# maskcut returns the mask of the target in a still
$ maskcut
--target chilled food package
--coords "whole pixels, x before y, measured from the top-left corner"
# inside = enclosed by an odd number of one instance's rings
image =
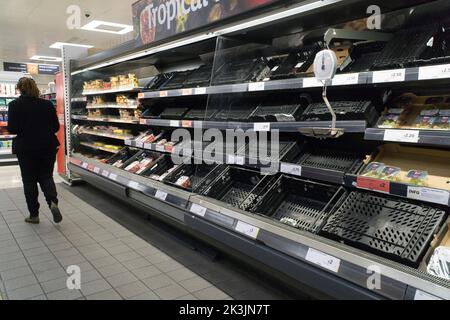
[[[397,167],[387,166],[385,166],[381,171],[380,175],[380,179],[394,181],[400,181],[400,177],[401,169]]]
[[[409,170],[407,174],[407,182],[414,185],[421,186],[427,186],[428,177],[428,173],[427,171],[417,170]]]
[[[380,124],[377,126],[380,128],[395,128],[399,127],[403,125],[405,121],[407,113],[407,108],[390,108],[387,112],[382,119]]]
[[[439,114],[439,110],[437,109],[430,109],[426,110],[423,110],[417,118],[414,123],[415,128],[426,129],[432,129],[436,121]]]
[[[450,130],[450,109],[445,109],[443,110],[439,110],[439,113],[435,120],[433,124],[433,129],[444,130]]]
[[[427,269],[428,273],[438,277],[450,280],[450,248],[442,246],[436,248],[428,264]]]
[[[383,170],[385,166],[383,163],[373,162],[367,166],[363,172],[363,176],[375,178],[380,178],[382,170]]]
[[[182,176],[174,183],[177,185],[185,189],[186,189],[190,188],[191,184],[190,178],[187,176]]]

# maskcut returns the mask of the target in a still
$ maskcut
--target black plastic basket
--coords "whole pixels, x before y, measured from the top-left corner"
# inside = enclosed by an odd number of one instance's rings
[[[194,120],[198,120],[209,119],[214,117],[218,111],[217,109],[216,109],[204,107],[202,108],[194,108],[190,110],[184,115],[184,119]]]
[[[376,196],[371,193],[351,192],[349,196],[335,213],[331,215],[321,232],[325,236],[342,241],[351,245],[408,265],[414,267],[418,266],[430,243],[433,238],[435,232],[444,221],[446,214],[443,210],[394,198]]]
[[[168,73],[164,74],[159,74],[152,78],[149,83],[145,86],[144,90],[150,91],[153,90],[158,90],[171,79],[174,75],[174,73]]]
[[[168,172],[169,170],[173,169],[176,165],[174,164],[170,155],[162,155],[151,167],[141,173],[140,175],[146,177],[157,176],[161,176]]]
[[[160,89],[165,90],[177,89],[182,88],[184,83],[188,77],[193,71],[191,70],[187,70],[189,71],[176,72],[170,80],[169,80],[160,87]]]
[[[249,118],[252,121],[285,122],[292,121],[296,121],[301,115],[306,107],[309,105],[310,101],[309,97],[305,95],[295,96],[289,96],[284,98],[277,95],[268,98],[264,101],[257,107]]]
[[[280,140],[278,144],[278,149],[272,150],[271,147],[270,141],[263,145],[261,140],[258,143],[258,149],[254,152],[258,151],[257,157],[250,154],[250,145],[246,143],[245,147],[238,151],[237,154],[246,158],[246,163],[250,163],[250,159],[254,160],[258,160],[257,164],[258,166],[262,163],[273,162],[278,162],[283,161],[288,162],[292,160],[298,156],[300,152],[300,148],[296,141]],[[265,153],[264,157],[261,157],[261,149],[265,149],[268,152],[262,152]]]
[[[221,121],[247,121],[253,112],[256,108],[258,102],[251,100],[240,100],[238,101],[234,101],[229,104],[228,107],[223,108],[214,115],[213,119]]]
[[[134,156],[139,152],[142,152],[138,149],[136,149],[128,147],[124,147],[124,148],[106,160],[106,164],[113,165],[118,161],[122,160],[122,163],[124,163]]]
[[[169,174],[163,181],[164,183],[193,192],[201,193],[204,189],[208,187],[211,182],[217,177],[217,173],[223,168],[216,164],[212,165],[200,164],[185,164],[181,165]],[[188,188],[184,188],[176,183],[182,176],[189,177],[190,181],[190,185]]]
[[[213,85],[227,84],[238,83],[242,83],[254,81],[260,81],[264,79],[270,71],[270,67],[268,65],[268,61],[264,58],[256,58],[258,59],[244,60],[232,60],[231,62],[227,62],[222,65],[216,70],[216,74],[212,80]]]
[[[345,65],[341,71],[344,72],[357,72],[370,71],[375,61],[381,53],[386,44],[385,42],[363,42],[361,43],[354,44],[350,50],[349,55],[350,62]]]
[[[344,188],[330,185],[317,183],[283,175],[280,175],[277,180],[266,189],[260,200],[251,211],[263,215],[268,216],[283,223],[299,229],[308,231],[313,233],[317,233],[326,221],[328,217],[338,205],[342,202],[346,195]]]
[[[173,119],[175,120],[184,119],[184,115],[191,109],[188,107],[168,107],[160,114],[160,118],[163,119]]]
[[[362,120],[366,120],[369,125],[374,124],[378,118],[379,115],[374,104],[369,101],[333,101],[335,102],[330,102],[333,109],[336,114],[338,120],[343,121]],[[301,117],[301,121],[331,121],[331,114],[324,102],[312,103],[305,111]]]
[[[235,207],[244,210],[249,210],[258,199],[264,188],[272,181],[273,176],[262,176],[259,171],[243,168],[231,166],[227,166],[222,172],[210,185],[203,193],[205,196],[216,199]]]
[[[183,85],[185,87],[194,87],[209,86],[212,72],[212,65],[203,65],[191,73],[186,80]]]
[[[315,44],[313,45],[307,46],[300,48],[294,49],[286,58],[277,69],[273,70],[270,75],[270,79],[274,80],[278,79],[291,78],[300,76],[306,72],[310,67],[313,63],[316,55],[321,49],[320,45]]]
[[[120,168],[123,169],[127,168],[129,165],[136,161],[141,161],[145,159],[146,158],[152,158],[153,160],[153,164],[161,157],[161,153],[156,152],[152,151],[145,150],[137,153],[132,157],[127,160]]]

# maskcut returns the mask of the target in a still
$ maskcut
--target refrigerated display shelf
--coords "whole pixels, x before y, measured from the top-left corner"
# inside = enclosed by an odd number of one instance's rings
[[[136,105],[129,105],[131,106],[125,105],[109,104],[105,104],[103,105],[88,105],[87,104],[86,109],[136,109],[140,106]]]
[[[0,155],[12,155],[12,149],[0,149]]]
[[[17,136],[13,135],[0,135],[0,141],[3,140],[11,140],[15,138]]]
[[[71,115],[72,119],[77,120],[89,121],[100,122],[119,123],[135,124],[139,124],[139,120],[137,119],[125,119],[109,117],[102,118],[100,117],[90,117],[83,115]]]
[[[81,130],[80,132],[81,134],[85,134],[95,136],[105,137],[120,140],[125,140],[133,138],[133,136],[131,135],[121,135],[104,132],[100,131],[86,130]]]
[[[141,119],[140,122],[143,125],[162,127],[187,128],[202,128],[206,129],[210,128],[214,128],[222,130],[229,129],[236,129],[260,131],[268,131],[277,129],[281,132],[299,132],[299,129],[320,128],[331,128],[331,121],[320,121],[276,122],[269,122],[265,123],[261,122],[245,122],[223,121],[202,121],[180,120],[152,119]],[[336,127],[344,129],[345,132],[350,133],[364,133],[367,127],[366,121],[358,120],[353,121],[336,121]]]
[[[448,282],[392,261],[362,252],[358,249],[318,236],[289,228],[276,223],[264,217],[225,207],[219,201],[168,186],[156,181],[127,173],[122,170],[88,159],[80,155],[74,155],[70,160],[69,167],[90,182],[132,204],[154,209],[160,217],[173,222],[198,236],[205,234],[241,252],[318,289],[328,288],[340,297],[364,297],[372,299],[416,299],[420,296],[425,296],[430,299],[450,299],[450,286]],[[367,282],[370,275],[366,272],[369,266],[377,266],[383,270],[380,289],[367,289]],[[295,261],[295,266],[288,267]]]
[[[450,130],[430,130],[402,129],[390,129],[368,128],[365,133],[365,140],[397,142],[431,146],[443,146],[447,147],[450,146]]]
[[[128,87],[125,87],[117,88],[106,90],[97,90],[87,91],[83,91],[82,95],[84,96],[95,95],[109,94],[116,93],[126,93],[124,92],[133,93],[137,93],[141,91],[143,89],[139,87],[126,86]]]
[[[116,153],[120,150],[114,149],[112,149],[101,146],[96,145],[92,143],[82,142],[80,142],[80,145],[94,149],[95,149],[111,153]]]
[[[442,64],[438,65],[426,66],[420,67],[384,70],[354,73],[340,74],[336,75],[333,80],[331,86],[354,86],[373,85],[389,87],[392,83],[409,83],[418,81],[441,80],[450,79],[450,64]],[[137,98],[144,99],[165,98],[170,97],[204,95],[210,95],[228,93],[256,92],[261,91],[270,91],[300,89],[305,88],[316,88],[324,86],[321,82],[312,77],[301,78],[278,80],[273,80],[262,82],[230,84],[228,85],[220,85],[201,88],[188,88],[147,92],[140,92]]]

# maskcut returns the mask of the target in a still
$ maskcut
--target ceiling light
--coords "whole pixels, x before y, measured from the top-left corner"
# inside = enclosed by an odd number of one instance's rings
[[[91,45],[78,44],[72,43],[56,42],[50,46],[50,48],[57,49],[61,49],[63,45],[64,46],[80,47],[85,48],[91,48],[95,47]]]
[[[102,21],[97,20],[93,20],[87,24],[82,27],[81,28],[81,29],[91,31],[101,32],[108,33],[123,35],[133,31],[133,26],[129,25],[122,24]]]
[[[44,61],[55,62],[61,62],[62,60],[62,58],[61,57],[43,56],[37,55],[35,55],[31,57],[30,60]]]

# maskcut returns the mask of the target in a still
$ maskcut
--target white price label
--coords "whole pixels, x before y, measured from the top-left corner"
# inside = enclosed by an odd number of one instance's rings
[[[198,95],[205,95],[207,90],[205,89],[207,88],[202,87],[204,88],[196,88],[195,90],[195,94]]]
[[[318,80],[314,77],[310,78],[304,78],[303,81],[303,86],[304,88],[315,87],[322,87],[323,85],[323,83]]]
[[[156,145],[156,151],[163,152],[165,151],[164,145]]]
[[[237,156],[233,159],[235,160],[235,164],[243,166],[245,163],[245,158],[242,156]]]
[[[84,169],[87,169],[89,165],[88,163],[83,163],[82,166]]]
[[[125,140],[125,145],[130,145],[131,147],[132,143],[132,140],[128,139]]]
[[[93,173],[99,174],[100,173],[100,169],[101,168],[95,167],[93,171],[95,172]]]
[[[144,144],[143,148],[148,150],[152,150],[153,148],[153,144],[149,143],[148,144]]]
[[[250,237],[251,238],[256,239],[259,233],[260,229],[256,227],[241,221],[238,221],[238,222],[235,229],[238,232],[246,235]]]
[[[347,74],[337,75],[333,78],[332,83],[333,86],[348,85],[353,85],[358,84],[359,76],[359,74],[357,73],[350,73],[352,74]]]
[[[102,176],[107,177],[109,176],[109,172],[107,171],[103,171],[102,174]]]
[[[341,260],[339,259],[324,253],[311,248],[309,248],[309,249],[306,256],[306,260],[313,263],[318,265],[324,268],[334,272],[337,273],[339,269]]]
[[[435,296],[422,291],[418,289],[416,289],[416,294],[415,292],[414,300],[441,300],[441,299]]]
[[[450,78],[450,64],[445,64],[447,65],[441,65],[422,67],[419,68],[419,80],[435,79]]]
[[[190,207],[190,212],[202,217],[204,217],[206,213],[207,209],[204,207],[197,204],[192,204],[191,209]]]
[[[143,148],[144,144],[143,142],[136,142],[136,147],[141,148]]]
[[[265,87],[265,83],[263,82],[258,82],[254,83],[249,83],[248,87],[248,91],[252,92],[255,91],[264,91]]]
[[[286,163],[281,163],[281,167],[280,170],[282,173],[293,174],[291,175],[301,176],[302,172],[302,167],[298,165]]]
[[[182,89],[182,90],[181,94],[184,96],[187,95],[192,95],[193,89]]]
[[[254,123],[254,131],[258,131],[256,132],[262,131],[266,131],[266,132],[270,131],[271,127],[271,123]]]
[[[139,183],[134,181],[130,181],[128,184],[129,187],[133,189],[139,190],[140,185]]]
[[[172,120],[170,122],[170,127],[180,127],[180,121]]]
[[[234,155],[227,155],[227,164],[234,164],[236,163],[236,159]]]
[[[424,201],[434,203],[445,205],[449,205],[449,199],[450,195],[448,191],[428,188],[422,187],[408,186],[407,193],[407,197],[411,199]]]
[[[157,190],[155,196],[157,198],[163,201],[165,201],[168,195],[167,193],[160,190]]]
[[[411,143],[418,143],[419,141],[419,131],[417,130],[385,130],[384,139],[384,141],[402,142]]]
[[[389,70],[377,71],[373,72],[373,83],[378,83],[397,82],[401,82],[405,81],[406,71],[405,69],[397,69],[395,70]]]
[[[116,174],[111,173],[109,176],[110,179],[116,181],[118,177]]]

